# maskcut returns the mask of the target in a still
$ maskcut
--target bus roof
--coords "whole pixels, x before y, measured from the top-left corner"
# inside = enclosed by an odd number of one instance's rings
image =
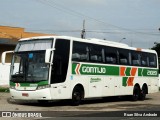
[[[85,39],[78,38],[74,37],[66,36],[36,36],[38,37],[23,38],[18,41],[27,41],[34,40],[43,39],[52,38],[67,39],[76,41],[80,41],[83,42],[96,44],[109,46],[121,48],[134,50],[139,51],[149,52],[152,53],[156,53],[156,52],[155,50],[145,49],[138,48],[132,47],[126,44],[122,43],[116,42],[105,40],[93,38]]]

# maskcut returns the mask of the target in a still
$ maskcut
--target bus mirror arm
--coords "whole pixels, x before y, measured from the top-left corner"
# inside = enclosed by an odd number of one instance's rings
[[[14,53],[14,51],[6,51],[2,53],[1,60],[3,65],[6,65],[6,62],[5,64],[6,60],[6,54]]]
[[[45,63],[52,63],[50,62],[51,58],[50,60],[51,56],[51,52],[55,50],[55,48],[51,48],[53,49],[46,49],[45,56]]]

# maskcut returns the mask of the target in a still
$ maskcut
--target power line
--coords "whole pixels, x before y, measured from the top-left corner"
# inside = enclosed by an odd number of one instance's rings
[[[117,31],[118,32],[114,31],[102,31],[90,30],[86,30],[86,32],[100,33],[106,33],[119,34],[125,33],[130,34],[134,34],[132,33],[134,32],[127,31],[123,32]],[[158,34],[154,33],[142,32],[141,33],[141,34],[148,35],[155,35],[160,36],[160,34],[156,33]],[[137,34],[137,33],[133,33],[135,34]]]
[[[61,11],[71,15],[75,15],[81,17],[85,17],[87,19],[95,21],[100,23],[103,24],[107,25],[108,28],[108,25],[111,26],[121,29],[125,29],[125,30],[127,29],[111,24],[110,24],[106,22],[104,22],[100,20],[94,18],[81,13],[68,8],[62,5],[55,2],[55,1],[41,0],[36,0],[37,2],[41,2],[41,3],[49,6],[53,8],[55,8]],[[57,7],[58,6],[60,7]]]
[[[92,33],[102,34],[100,33],[109,34],[107,33],[112,34],[134,34],[132,33],[134,32],[126,31],[121,32],[123,31],[112,31],[114,30],[110,31],[98,30],[86,30],[85,28],[85,32]],[[69,32],[67,33],[71,32],[72,33],[79,32],[79,33],[83,30],[61,30],[47,29],[30,29],[30,31],[44,31],[57,33],[55,32],[59,33],[60,32],[64,33],[62,32],[66,33]],[[160,35],[158,32],[157,34],[155,33],[142,32],[141,34],[146,35],[160,36]],[[137,34],[137,33],[133,33],[135,34]]]
[[[69,8],[68,8],[65,6],[61,4],[59,4],[52,0],[53,1],[45,0],[36,0],[37,2],[41,2],[41,3],[49,6],[56,9],[68,14],[76,16],[82,17],[86,19],[90,20],[103,24],[103,25],[109,27],[107,26],[111,26],[113,27],[118,29],[116,30],[122,30],[130,32],[131,35],[131,33],[138,34],[153,35],[158,35],[160,34],[147,33],[139,31],[136,31],[129,29],[121,27],[111,24],[108,23],[94,18],[81,13],[73,10]],[[119,34],[122,33],[120,34],[126,33],[128,32],[119,32]],[[106,32],[101,32],[102,33],[108,33]],[[97,32],[97,33],[101,33],[99,32]]]

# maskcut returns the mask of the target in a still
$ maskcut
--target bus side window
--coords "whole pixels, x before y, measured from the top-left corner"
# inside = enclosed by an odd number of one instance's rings
[[[81,61],[82,62],[89,61],[89,49],[87,44],[85,43],[78,42],[74,41],[73,44],[72,59],[72,61]]]
[[[122,65],[128,65],[129,63],[129,54],[128,50],[122,49],[117,50],[119,51],[119,63]]]
[[[132,65],[136,66],[140,66],[141,65],[140,60],[141,57],[140,56],[139,52],[135,51],[132,51],[131,54],[132,61]]]
[[[112,47],[106,47],[105,52],[106,59],[106,63],[111,64],[117,64],[117,59],[118,55],[117,57],[117,52],[116,48]]]
[[[157,66],[156,55],[151,53],[150,55],[149,53],[149,66],[152,67],[156,67]]]
[[[147,53],[142,52],[141,55],[141,65],[145,67],[149,66],[148,55]]]
[[[91,62],[102,63],[102,47],[98,45],[90,44],[90,60]]]
[[[102,52],[102,60],[104,64],[105,62],[105,51],[103,47]]]
[[[130,50],[129,53],[129,65],[132,65],[132,58]]]

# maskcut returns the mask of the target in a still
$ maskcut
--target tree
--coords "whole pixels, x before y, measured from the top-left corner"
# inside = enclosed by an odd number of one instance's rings
[[[159,63],[159,69],[160,67],[160,43],[155,43],[155,47],[154,45],[153,48],[150,48],[156,51],[158,55]],[[160,73],[160,68],[159,71]]]
[[[160,57],[160,43],[155,43],[155,46],[152,47],[154,48],[150,48],[156,51],[159,57]]]

